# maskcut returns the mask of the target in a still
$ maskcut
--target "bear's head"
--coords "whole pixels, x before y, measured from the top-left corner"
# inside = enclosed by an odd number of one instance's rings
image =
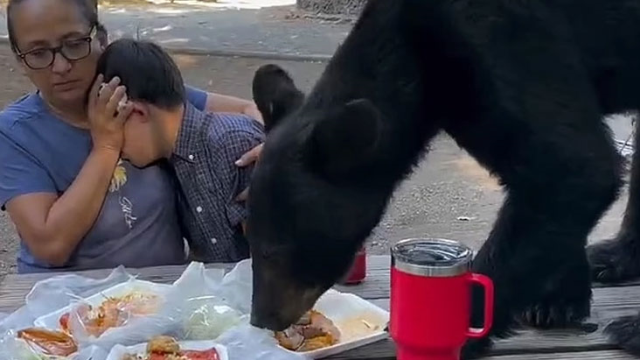
[[[344,276],[349,269],[357,252],[380,220],[388,201],[390,190],[370,173],[377,157],[381,156],[379,151],[383,127],[382,116],[369,100],[354,98],[341,102],[332,94],[320,94],[317,89],[307,97],[297,88],[289,75],[277,65],[265,65],[256,72],[253,83],[254,99],[263,116],[268,134],[261,157],[253,173],[248,202],[250,216],[247,228],[253,262],[253,292],[252,325],[279,331],[293,323],[312,307],[320,296]]]

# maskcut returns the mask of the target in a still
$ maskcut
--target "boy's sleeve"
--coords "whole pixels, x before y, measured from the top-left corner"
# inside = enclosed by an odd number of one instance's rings
[[[245,130],[235,129],[227,132],[223,138],[214,145],[213,154],[219,154],[218,161],[215,162],[215,169],[213,169],[216,175],[221,181],[226,200],[225,208],[228,221],[232,227],[238,226],[247,218],[248,214],[245,203],[237,201],[236,197],[249,186],[253,165],[245,167],[238,167],[235,163],[242,155],[264,142],[264,137],[263,132],[258,124],[254,121],[247,118],[247,121],[251,121],[252,125]]]

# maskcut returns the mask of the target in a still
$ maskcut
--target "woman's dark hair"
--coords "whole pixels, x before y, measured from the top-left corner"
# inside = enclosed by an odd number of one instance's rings
[[[166,110],[172,110],[185,102],[186,92],[180,70],[169,54],[158,45],[148,41],[141,41],[125,38],[113,41],[105,50],[98,61],[96,73],[104,75],[104,82],[108,82],[115,76],[119,77],[122,85],[126,86],[128,98],[132,100],[139,100]]]
[[[103,24],[99,22],[98,17],[97,0],[57,0],[60,1],[69,1],[76,5],[82,16],[87,22],[90,27],[95,26],[98,40],[106,45],[107,37],[107,31]],[[30,0],[9,0],[6,11],[7,17],[7,24],[8,36],[11,48],[14,53],[18,53],[19,49],[18,48],[13,27],[12,16],[13,10],[20,4]]]

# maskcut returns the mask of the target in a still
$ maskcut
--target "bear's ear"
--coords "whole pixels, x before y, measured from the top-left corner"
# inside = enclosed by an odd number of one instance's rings
[[[262,115],[265,125],[265,131],[268,133],[286,117],[301,106],[304,100],[305,96],[295,85],[292,79],[287,72],[278,66],[273,64],[268,64],[260,67],[254,75],[252,87],[254,101]]]
[[[374,105],[368,99],[355,99],[336,109],[330,111],[315,123],[308,144],[313,166],[326,176],[339,178],[360,172],[365,166],[371,165],[375,158],[375,152],[379,145],[382,133],[382,115]]]

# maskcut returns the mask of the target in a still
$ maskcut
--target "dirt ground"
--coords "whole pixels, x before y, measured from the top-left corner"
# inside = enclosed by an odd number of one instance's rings
[[[460,240],[475,249],[480,247],[489,232],[503,198],[502,190],[492,178],[448,138],[442,137],[436,140],[428,157],[416,170],[412,177],[402,185],[395,195],[387,214],[369,241],[370,253],[388,253],[388,245],[404,238],[428,236]],[[173,56],[181,68],[186,82],[204,89],[249,98],[251,81],[255,70],[266,61],[251,59],[177,55]],[[32,86],[21,73],[7,47],[0,45],[0,104],[1,108],[23,94],[32,90]],[[10,221],[4,212],[0,212],[0,279],[5,273],[15,272],[15,259],[18,241]],[[308,90],[323,70],[325,64],[300,62],[272,61],[288,69],[302,90]],[[619,224],[626,199],[625,193],[603,219],[591,237],[591,241],[608,237],[615,233]]]

